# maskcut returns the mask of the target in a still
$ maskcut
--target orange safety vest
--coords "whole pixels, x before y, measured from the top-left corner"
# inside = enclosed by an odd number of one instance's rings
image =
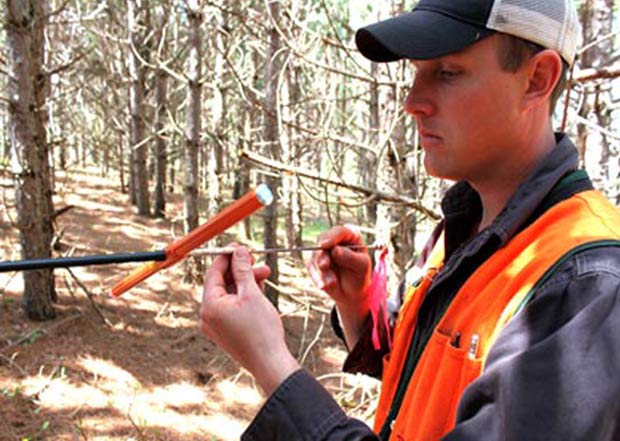
[[[461,288],[433,332],[411,377],[399,412],[392,424],[391,440],[422,441],[437,441],[455,426],[457,406],[464,389],[481,374],[488,353],[499,333],[507,323],[534,294],[538,285],[544,282],[557,266],[574,253],[587,247],[620,245],[620,212],[600,193],[591,190],[582,192],[554,205],[532,224],[518,234],[480,266]],[[410,287],[406,293],[403,306],[395,325],[393,351],[384,359],[383,382],[375,423],[375,432],[379,432],[387,417],[399,382],[416,324],[417,313],[434,276],[442,267],[444,258],[443,237],[440,237],[426,264],[424,276],[417,287]],[[455,340],[461,341],[459,347],[455,347]]]

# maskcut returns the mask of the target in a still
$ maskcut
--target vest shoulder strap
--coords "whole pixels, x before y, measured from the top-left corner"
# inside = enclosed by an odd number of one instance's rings
[[[519,230],[525,229],[541,216],[549,209],[558,203],[573,196],[578,193],[585,191],[593,190],[594,188],[589,176],[585,170],[573,170],[562,177],[545,197],[533,213]]]
[[[534,297],[543,284],[549,280],[558,268],[575,255],[580,252],[595,248],[610,247],[620,247],[620,240],[600,240],[583,244],[574,248],[564,255],[551,267],[543,275],[532,288],[517,307],[514,314],[516,316],[525,308]]]
[[[593,190],[594,187],[588,174],[585,170],[574,170],[565,175],[554,187],[551,191],[545,198],[522,228],[527,227],[554,205],[579,193],[585,191]],[[545,282],[550,278],[559,267],[573,256],[578,253],[585,250],[599,247],[616,246],[620,246],[620,241],[608,240],[603,241],[596,241],[579,246],[571,250],[567,253],[550,268],[541,278],[518,306],[515,312],[515,316],[520,313],[534,297],[536,293]]]

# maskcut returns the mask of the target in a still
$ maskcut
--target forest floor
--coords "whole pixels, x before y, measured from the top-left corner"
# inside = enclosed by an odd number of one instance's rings
[[[50,322],[32,322],[27,319],[21,306],[22,278],[19,273],[0,273],[0,440],[237,440],[265,400],[250,375],[198,332],[198,315],[201,290],[199,284],[183,284],[183,265],[179,264],[150,278],[117,299],[108,297],[109,288],[139,263],[55,270],[55,281],[59,299],[55,306],[58,317]],[[181,232],[182,201],[179,195],[170,195],[165,220],[148,219],[135,215],[116,181],[100,177],[95,173],[73,172],[56,180],[55,209],[74,205],[57,219],[57,231],[62,231],[61,246],[55,255],[81,255],[162,249]],[[329,301],[314,289],[306,274],[303,263],[284,256],[280,261],[282,278],[280,302],[289,348],[351,414],[366,419],[371,415],[377,384],[367,377],[343,375],[339,372],[345,353],[343,346],[332,334],[327,314]],[[11,223],[16,219],[10,179],[0,176],[0,260],[19,259],[18,233]]]

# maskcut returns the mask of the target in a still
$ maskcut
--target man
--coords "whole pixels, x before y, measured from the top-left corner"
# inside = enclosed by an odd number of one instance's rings
[[[393,349],[374,350],[370,343],[368,296],[371,263],[367,254],[338,245],[362,243],[359,233],[339,226],[320,236],[322,251],[315,254],[308,268],[314,281],[336,301],[336,327],[351,350],[344,369],[383,375],[383,383],[374,432],[358,421],[348,418],[327,393],[299,366],[285,346],[281,322],[258,288],[269,272],[263,267],[253,268],[247,250],[239,246],[232,258],[218,257],[207,274],[202,309],[202,329],[253,374],[269,398],[243,437],[248,440],[579,440],[620,440],[620,213],[592,188],[586,174],[577,170],[578,154],[567,136],[553,133],[550,115],[566,68],[573,63],[579,27],[571,0],[422,0],[412,12],[359,30],[355,39],[363,55],[377,62],[408,58],[415,70],[415,79],[404,108],[416,121],[425,155],[424,164],[431,175],[457,181],[442,202],[444,218],[431,239],[417,271],[421,277],[402,287],[403,301],[395,324]]]

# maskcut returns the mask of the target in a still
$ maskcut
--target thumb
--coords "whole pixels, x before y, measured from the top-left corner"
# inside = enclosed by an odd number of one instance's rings
[[[232,274],[239,294],[243,295],[248,292],[248,288],[253,287],[257,288],[257,287],[252,266],[251,257],[246,247],[241,246],[236,248],[232,257]]]
[[[368,270],[371,265],[371,260],[369,254],[365,251],[358,251],[349,249],[345,247],[341,247],[335,246],[331,253],[331,256],[334,262],[339,266],[350,270],[363,272]]]

